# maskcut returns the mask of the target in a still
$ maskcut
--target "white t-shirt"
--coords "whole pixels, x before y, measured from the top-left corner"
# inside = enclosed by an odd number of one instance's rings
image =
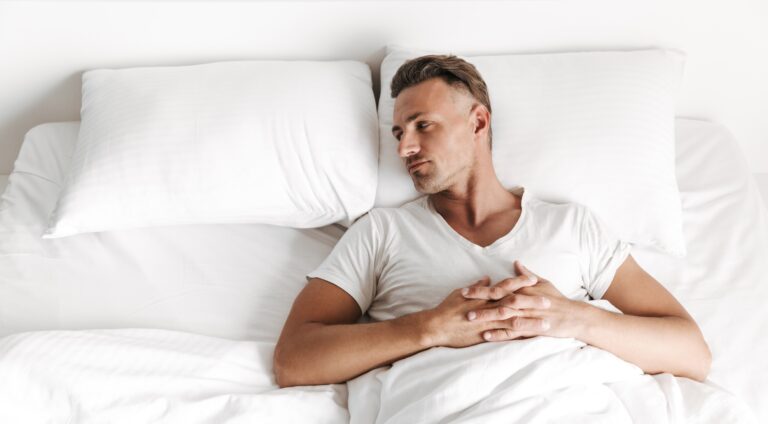
[[[616,271],[630,253],[630,244],[618,239],[586,206],[574,203],[556,204],[538,199],[526,188],[522,196],[520,217],[511,231],[484,248],[458,234],[434,208],[427,194],[398,208],[373,208],[347,230],[323,263],[306,277],[321,278],[344,289],[374,321],[386,320],[437,306],[453,289],[470,285],[486,275],[491,276],[491,285],[515,274],[514,261],[518,260],[530,270],[553,283],[563,295],[574,300],[600,299],[612,281]]]

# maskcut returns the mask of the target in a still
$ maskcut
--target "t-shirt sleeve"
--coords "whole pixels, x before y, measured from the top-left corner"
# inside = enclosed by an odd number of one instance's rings
[[[363,313],[369,308],[374,298],[377,280],[376,265],[379,261],[381,234],[370,212],[356,221],[342,236],[326,259],[313,271],[306,275],[307,280],[314,277],[323,279],[341,288],[354,298]]]
[[[631,244],[619,239],[594,212],[583,206],[582,220],[580,235],[583,280],[585,288],[591,297],[595,299],[601,299],[611,284],[618,268],[627,258],[631,250]]]

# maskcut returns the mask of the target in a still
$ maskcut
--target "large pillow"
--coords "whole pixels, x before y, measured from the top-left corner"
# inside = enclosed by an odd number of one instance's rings
[[[507,189],[519,185],[529,187],[544,199],[555,202],[578,202],[592,209],[623,239],[634,244],[654,247],[678,257],[684,256],[686,252],[682,231],[681,206],[675,172],[674,123],[676,94],[682,78],[685,54],[677,50],[650,49],[631,51],[613,51],[477,56],[459,56],[475,65],[487,83],[492,107],[493,159],[497,175]],[[397,152],[397,141],[391,133],[394,103],[390,95],[391,80],[399,67],[407,60],[421,55],[448,53],[413,49],[390,44],[381,69],[381,94],[379,102],[380,147],[379,182],[375,203],[378,208],[398,206],[419,196]]]
[[[87,71],[82,76],[81,128],[68,176],[44,237],[53,238],[88,232],[165,225],[209,223],[257,223],[306,228],[354,220],[372,207],[375,195],[378,135],[376,131],[377,116],[369,66],[357,61],[235,61],[188,66],[150,67],[113,70],[103,69]]]

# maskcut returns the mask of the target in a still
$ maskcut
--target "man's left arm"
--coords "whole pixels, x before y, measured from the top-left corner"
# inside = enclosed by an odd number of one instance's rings
[[[603,297],[625,314],[620,314],[604,310],[584,302],[571,300],[565,297],[549,282],[517,263],[518,271],[539,279],[535,285],[506,292],[503,297],[491,295],[491,287],[473,287],[464,297],[497,300],[486,308],[476,311],[476,315],[468,315],[468,319],[489,320],[509,319],[513,321],[518,317],[534,317],[544,319],[550,326],[539,335],[562,337],[572,337],[608,351],[625,360],[637,365],[649,374],[665,372],[702,381],[708,376],[711,360],[711,353],[696,323],[680,303],[657,281],[640,267],[630,254],[619,268]],[[514,330],[494,330],[486,340],[497,341],[518,338]],[[519,309],[514,306],[523,303],[544,305],[538,308]],[[532,302],[524,297],[537,297],[538,302]]]

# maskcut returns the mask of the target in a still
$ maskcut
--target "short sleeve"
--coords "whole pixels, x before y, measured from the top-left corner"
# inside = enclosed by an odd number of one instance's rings
[[[611,284],[618,268],[627,258],[631,250],[631,244],[619,239],[594,212],[587,208],[582,206],[582,222],[580,232],[581,259],[584,287],[593,299],[601,299]]]
[[[379,258],[380,252],[379,247],[381,243],[380,239],[381,235],[370,212],[357,220],[342,236],[326,259],[313,271],[306,275],[307,280],[314,277],[323,279],[341,288],[353,297],[360,307],[361,311],[365,313],[372,303],[375,293],[377,279],[376,264],[380,262]]]

